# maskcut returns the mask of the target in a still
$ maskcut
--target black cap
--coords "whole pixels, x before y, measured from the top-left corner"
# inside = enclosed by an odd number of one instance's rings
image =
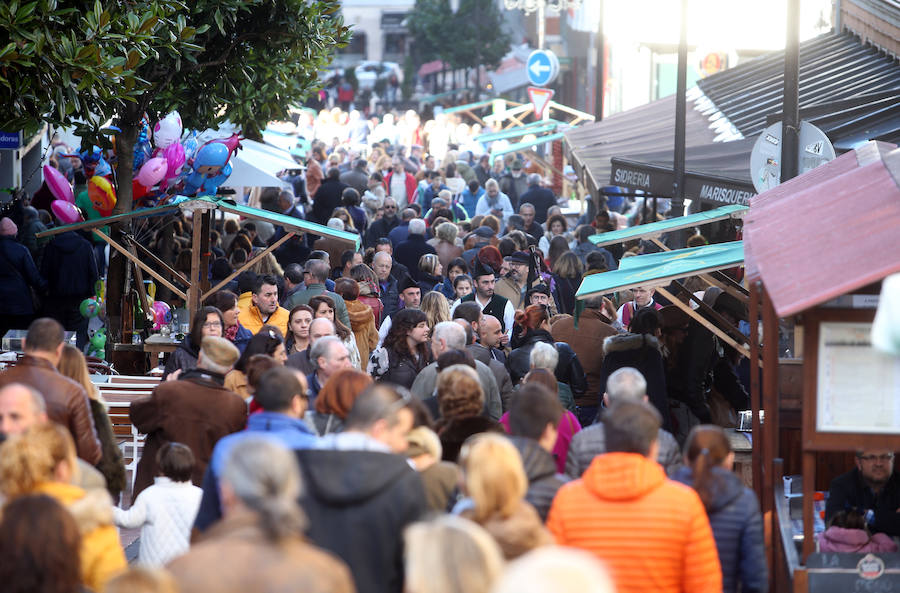
[[[527,252],[523,251],[516,251],[508,256],[506,259],[511,262],[514,263],[526,265],[530,264],[531,260],[530,256]]]
[[[401,279],[398,284],[398,292],[401,293],[406,290],[410,288],[419,288],[419,284],[408,274],[405,274]]]

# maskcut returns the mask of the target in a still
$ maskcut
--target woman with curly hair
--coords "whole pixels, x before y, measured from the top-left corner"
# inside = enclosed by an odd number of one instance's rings
[[[390,382],[410,389],[417,375],[430,363],[431,354],[428,346],[429,328],[426,314],[421,310],[404,308],[392,316],[392,325],[382,345],[373,351],[367,367],[367,372],[380,382]]]
[[[314,318],[318,318],[323,317],[330,320],[334,325],[337,336],[347,348],[349,353],[352,366],[357,369],[361,369],[361,361],[360,354],[353,331],[341,322],[339,318],[335,317],[335,303],[333,299],[325,294],[310,297],[309,304],[313,311]]]

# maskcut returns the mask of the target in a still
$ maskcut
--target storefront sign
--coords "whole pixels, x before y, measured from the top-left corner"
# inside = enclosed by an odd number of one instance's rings
[[[14,132],[0,131],[0,150],[15,150],[20,148],[22,144],[21,132],[18,131]]]
[[[637,162],[613,158],[610,183],[614,185],[644,192],[660,197],[671,197],[673,192],[674,174],[670,167]],[[750,200],[755,194],[752,185],[735,180],[690,172],[685,173],[685,198],[702,200],[721,205],[748,205]]]

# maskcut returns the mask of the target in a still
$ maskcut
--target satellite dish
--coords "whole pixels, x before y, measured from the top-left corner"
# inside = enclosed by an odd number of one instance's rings
[[[766,128],[756,140],[750,156],[750,172],[752,183],[759,194],[781,184],[781,161],[782,123],[778,122]],[[803,121],[800,126],[798,154],[798,174],[805,173],[836,158],[834,147],[824,132],[810,123]]]

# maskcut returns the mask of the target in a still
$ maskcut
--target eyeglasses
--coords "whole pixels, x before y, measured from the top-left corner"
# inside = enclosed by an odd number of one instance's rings
[[[873,462],[878,461],[885,463],[891,461],[895,455],[892,453],[887,454],[875,455],[859,455],[858,458],[862,461],[869,463]]]
[[[203,329],[210,329],[223,326],[220,322],[208,322],[203,324]]]

